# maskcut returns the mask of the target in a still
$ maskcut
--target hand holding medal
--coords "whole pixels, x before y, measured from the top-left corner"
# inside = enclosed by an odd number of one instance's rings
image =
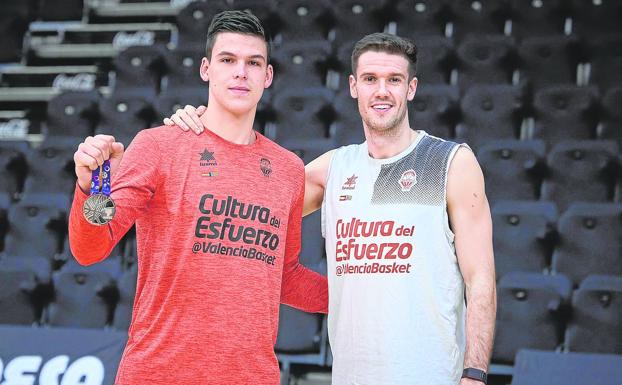
[[[111,175],[116,169],[123,155],[124,149],[122,144],[115,141],[114,137],[105,135],[98,135],[94,137],[88,137],[78,148],[74,156],[76,167],[76,174],[78,178],[78,183],[84,192],[90,191],[90,195],[83,205],[83,213],[86,220],[93,225],[105,225],[113,219],[116,209],[114,202],[110,196],[111,188]]]

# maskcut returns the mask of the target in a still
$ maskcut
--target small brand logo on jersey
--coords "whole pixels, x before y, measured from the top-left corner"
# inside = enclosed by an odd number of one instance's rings
[[[339,197],[339,201],[347,201],[352,200],[352,196],[350,195],[340,195]]]
[[[342,190],[354,190],[356,186],[356,181],[358,178],[354,173],[352,176],[347,178],[342,187]]]
[[[410,191],[413,186],[417,183],[417,177],[416,173],[413,169],[409,169],[403,173],[398,183],[399,183],[400,186],[402,191],[406,192]]]
[[[205,177],[214,177],[218,176],[218,173],[215,171],[209,171],[211,172],[202,173],[201,175]]]
[[[205,150],[201,153],[198,154],[201,156],[200,161],[200,166],[213,166],[217,165],[217,162],[214,156],[214,152],[211,152],[207,149],[203,149]]]
[[[272,171],[271,163],[269,159],[265,158],[261,158],[260,163],[260,168],[262,172],[265,177],[269,177]]]

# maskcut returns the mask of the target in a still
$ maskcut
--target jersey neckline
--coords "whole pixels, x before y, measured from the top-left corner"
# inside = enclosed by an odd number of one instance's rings
[[[405,149],[401,152],[389,158],[378,159],[370,157],[366,140],[364,143],[365,147],[365,155],[372,164],[383,165],[394,163],[405,157],[413,151],[425,135],[427,137],[427,133],[423,130],[416,130],[417,134],[418,134],[414,141]]]
[[[222,144],[239,149],[253,149],[260,146],[260,142],[263,142],[263,137],[260,133],[255,130],[252,131],[255,135],[255,139],[252,143],[248,144],[241,144],[235,143],[224,138],[208,128],[203,131],[209,136],[213,138]]]

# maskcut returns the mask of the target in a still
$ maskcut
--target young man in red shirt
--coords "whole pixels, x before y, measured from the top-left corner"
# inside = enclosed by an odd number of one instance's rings
[[[117,374],[116,385],[168,384],[275,384],[279,382],[279,366],[273,349],[277,335],[279,302],[310,312],[327,312],[327,283],[324,277],[303,267],[298,261],[304,192],[304,168],[300,159],[252,129],[257,106],[263,92],[272,82],[273,69],[269,62],[269,45],[259,20],[248,12],[226,11],[214,17],[208,32],[206,55],[201,62],[200,76],[209,86],[209,107],[200,120],[206,128],[198,140],[192,133],[165,126],[144,130],[137,135],[127,150],[111,136],[101,135],[86,138],[74,155],[78,180],[70,216],[69,235],[72,252],[80,263],[87,265],[102,261],[132,225],[136,224],[138,255],[138,282],[129,337]],[[82,209],[92,186],[92,171],[105,164],[109,160],[112,188],[110,196],[117,206],[114,218],[103,226],[88,222]]]

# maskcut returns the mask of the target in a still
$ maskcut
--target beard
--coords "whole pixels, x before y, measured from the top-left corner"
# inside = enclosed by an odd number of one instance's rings
[[[383,136],[392,136],[396,135],[401,124],[406,116],[407,112],[406,108],[403,106],[391,117],[387,117],[387,119],[378,118],[365,114],[362,119],[366,127],[369,129],[370,133]]]

